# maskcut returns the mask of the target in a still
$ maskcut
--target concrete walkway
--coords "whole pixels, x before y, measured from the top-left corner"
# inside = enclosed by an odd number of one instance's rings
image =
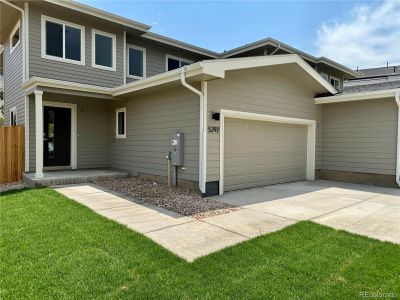
[[[311,220],[329,226],[387,241],[400,243],[400,190],[323,181],[284,184],[227,193],[223,196],[216,196],[217,200],[241,206],[243,209],[226,214],[210,217],[199,220],[172,212],[142,201],[137,201],[132,199],[91,184],[59,186],[54,188],[59,192],[70,198],[87,206],[99,214],[123,224],[132,229],[145,235],[179,256],[189,261],[254,237],[281,229],[300,220]]]

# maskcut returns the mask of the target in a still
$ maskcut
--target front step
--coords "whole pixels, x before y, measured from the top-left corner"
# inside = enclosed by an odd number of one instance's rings
[[[74,170],[52,171],[48,171],[44,172],[44,178],[35,178],[34,173],[25,173],[23,176],[23,181],[29,186],[49,186],[71,184],[75,184],[96,181],[117,179],[126,178],[130,176],[128,172],[109,169],[89,169],[87,170]]]

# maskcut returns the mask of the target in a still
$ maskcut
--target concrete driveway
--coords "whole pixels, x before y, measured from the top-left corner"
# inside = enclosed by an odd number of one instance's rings
[[[302,220],[311,220],[321,224],[359,234],[384,241],[388,241],[400,244],[400,190],[388,188],[328,181],[313,181],[309,182],[298,182],[244,190],[229,192],[222,196],[213,197],[220,201],[240,206],[244,209],[235,214],[253,214],[252,224],[244,222],[243,227],[251,227],[257,218],[266,215],[277,218],[281,218],[294,222]],[[234,213],[222,215],[204,220],[224,227],[231,225],[230,229],[239,228],[241,220],[234,217]]]

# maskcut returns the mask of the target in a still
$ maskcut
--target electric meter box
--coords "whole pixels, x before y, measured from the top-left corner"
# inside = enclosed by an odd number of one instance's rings
[[[172,165],[177,166],[183,166],[184,160],[184,134],[182,133],[176,133],[171,139],[171,143],[172,149],[170,153],[170,157]]]

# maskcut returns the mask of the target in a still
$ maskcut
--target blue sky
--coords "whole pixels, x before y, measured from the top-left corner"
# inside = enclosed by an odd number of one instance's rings
[[[400,63],[400,0],[376,1],[200,1],[108,1],[82,0],[81,2],[152,26],[151,31],[199,46],[219,52],[261,39],[268,37],[272,37],[290,45],[317,56],[323,55],[353,67],[370,67],[389,63],[396,64]],[[379,23],[371,25],[373,21]]]

